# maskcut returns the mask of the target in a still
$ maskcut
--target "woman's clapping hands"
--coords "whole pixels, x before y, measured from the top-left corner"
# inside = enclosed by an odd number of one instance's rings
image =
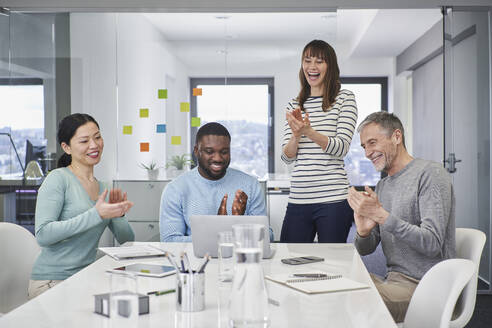
[[[109,193],[109,200],[107,203],[105,199],[108,193],[107,188],[98,198],[95,207],[99,214],[101,218],[106,219],[114,218],[123,216],[128,212],[133,205],[133,202],[127,200],[127,194],[123,193],[121,189],[112,189]]]

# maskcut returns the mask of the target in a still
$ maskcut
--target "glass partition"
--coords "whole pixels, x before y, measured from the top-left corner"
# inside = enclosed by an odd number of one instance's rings
[[[490,259],[490,115],[491,110],[490,91],[490,13],[486,10],[475,10],[455,8],[447,8],[444,12],[444,31],[443,35],[444,51],[444,164],[452,176],[456,200],[456,226],[481,230],[487,234],[486,244],[483,250],[479,274],[480,279],[479,288],[491,292],[490,283],[491,276]]]

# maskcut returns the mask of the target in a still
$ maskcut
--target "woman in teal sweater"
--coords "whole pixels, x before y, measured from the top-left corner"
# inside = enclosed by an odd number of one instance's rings
[[[124,216],[133,205],[120,189],[112,189],[107,200],[108,190],[93,175],[94,166],[100,162],[104,144],[97,122],[90,115],[77,113],[66,117],[60,122],[57,135],[58,141],[65,152],[58,162],[58,168],[49,173],[38,192],[35,216],[35,233],[38,243],[42,249],[33,267],[29,289],[29,298],[35,297],[95,261],[98,243],[101,236],[106,227],[110,228],[119,243],[134,240],[134,233]]]

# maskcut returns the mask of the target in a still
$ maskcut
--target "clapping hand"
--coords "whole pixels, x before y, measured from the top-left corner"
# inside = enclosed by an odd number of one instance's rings
[[[247,194],[240,190],[236,190],[235,197],[232,206],[232,215],[244,215],[246,209],[247,201],[248,197]],[[226,205],[227,207],[227,203],[228,195],[226,194],[223,198],[219,207],[218,211],[218,215],[228,215]]]
[[[306,111],[305,116],[303,119],[300,108],[297,108],[291,112],[286,112],[286,118],[290,128],[293,134],[296,138],[300,138],[302,135],[306,135],[308,130],[311,128],[310,124],[309,115]]]
[[[222,200],[218,210],[218,215],[227,215],[227,207],[226,209],[228,196],[229,195],[225,194]]]
[[[353,187],[349,188],[347,201],[354,212],[354,220],[356,225],[357,233],[363,237],[367,236],[376,225],[376,222],[370,218],[362,216],[359,211],[362,203],[363,203],[365,197],[370,197],[367,191],[363,192],[359,192]]]
[[[244,215],[246,208],[248,197],[245,192],[241,190],[237,190],[235,196],[235,198],[232,205],[232,215]]]
[[[122,193],[121,189],[113,189],[110,191],[109,202],[105,201],[108,191],[106,188],[103,193],[99,196],[97,201],[95,207],[99,214],[101,218],[106,219],[120,217],[126,214],[130,209],[133,205],[133,202],[127,200],[127,196],[126,193]]]

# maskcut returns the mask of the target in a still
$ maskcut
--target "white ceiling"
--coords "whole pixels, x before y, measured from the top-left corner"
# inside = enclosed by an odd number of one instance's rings
[[[312,39],[322,39],[333,45],[341,59],[368,57],[390,57],[397,56],[441,19],[440,9],[388,9],[382,10],[368,9],[366,10],[339,10],[335,12],[301,13],[156,13],[144,14],[146,18],[162,32],[166,39],[175,46],[182,61],[191,67],[208,66],[223,66],[224,58],[222,50],[227,47],[228,64],[275,61],[290,56],[298,57],[303,46]]]

